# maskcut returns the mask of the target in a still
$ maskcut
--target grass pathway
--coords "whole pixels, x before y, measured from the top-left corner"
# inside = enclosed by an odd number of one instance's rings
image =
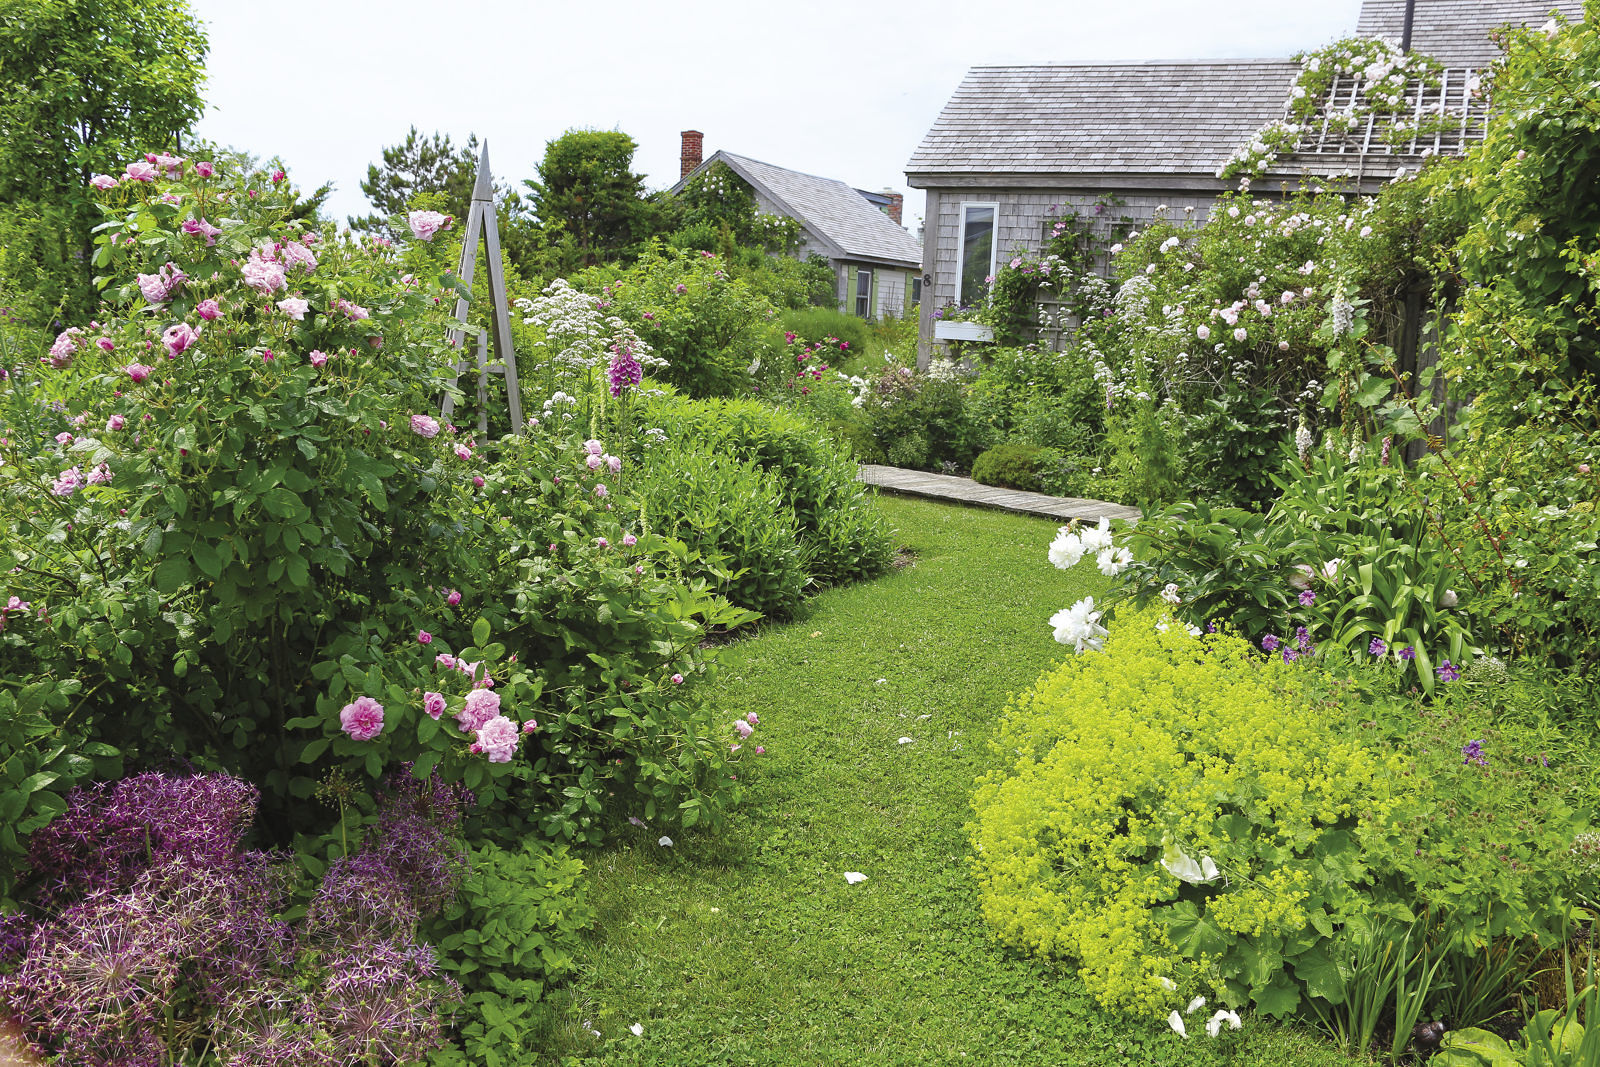
[[[722,834],[684,835],[673,849],[656,846],[657,830],[630,832],[589,860],[601,918],[570,996],[570,1022],[553,1034],[545,1062],[571,1064],[1179,1064],[1334,1065],[1348,1062],[1310,1034],[1251,1025],[1229,1051],[1200,1036],[1184,1044],[1162,1024],[1134,1022],[1097,1011],[1069,969],[1018,957],[996,944],[978,913],[964,830],[972,781],[985,765],[986,741],[1009,693],[1025,687],[1064,653],[1045,624],[1050,613],[1099,588],[1100,578],[1089,566],[1064,575],[1045,560],[1054,524],[1034,518],[884,497],[881,504],[917,557],[916,564],[878,581],[825,593],[799,622],[769,627],[721,652],[722,688],[729,717],[755,710],[763,722],[754,738],[769,750],[751,774],[748,799]],[[863,871],[866,882],[847,885],[845,871]]]

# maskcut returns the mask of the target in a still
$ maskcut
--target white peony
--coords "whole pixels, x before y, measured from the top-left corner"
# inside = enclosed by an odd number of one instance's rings
[[[1049,621],[1054,630],[1055,640],[1060,643],[1073,646],[1076,652],[1081,653],[1087,649],[1099,651],[1103,648],[1103,639],[1108,633],[1106,628],[1098,624],[1100,613],[1094,610],[1093,597],[1087,597],[1053,615]]]

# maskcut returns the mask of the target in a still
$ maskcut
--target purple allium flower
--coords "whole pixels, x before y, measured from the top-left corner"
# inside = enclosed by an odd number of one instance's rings
[[[1409,662],[1415,659],[1416,651],[1414,645],[1409,645],[1400,651],[1398,655],[1401,660]]]
[[[1299,592],[1298,599],[1301,606],[1310,606],[1316,601],[1316,594],[1314,590],[1307,589]]]
[[[1452,682],[1458,680],[1461,676],[1459,670],[1453,665],[1449,659],[1444,659],[1436,669],[1436,675],[1441,682]]]
[[[1267,634],[1261,640],[1261,647],[1269,653],[1277,650],[1282,643],[1278,636],[1271,634]]]
[[[1488,762],[1487,758],[1483,751],[1481,739],[1473,739],[1461,748],[1461,752],[1464,757],[1463,764],[1475,764],[1481,766],[1487,766]]]
[[[1380,657],[1387,655],[1388,645],[1379,637],[1375,636],[1370,642],[1368,651],[1371,656]]]

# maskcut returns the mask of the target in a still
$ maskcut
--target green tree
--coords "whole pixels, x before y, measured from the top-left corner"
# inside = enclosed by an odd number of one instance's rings
[[[525,181],[544,241],[548,269],[563,274],[611,259],[634,257],[660,228],[662,207],[644,197],[643,176],[630,171],[637,144],[623,131],[570,130],[547,144],[545,156],[538,168],[538,180]]]
[[[90,231],[99,219],[88,182],[97,172],[115,175],[139,153],[182,149],[182,139],[204,110],[201,89],[208,44],[203,28],[181,0],[0,0],[0,205],[40,230],[32,251],[41,290],[34,295],[44,304],[64,303],[77,313],[94,305],[90,263],[93,250]]]

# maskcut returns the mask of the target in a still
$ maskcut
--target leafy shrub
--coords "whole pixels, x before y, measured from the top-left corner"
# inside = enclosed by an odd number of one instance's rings
[[[664,397],[651,403],[641,416],[665,431],[670,440],[689,444],[709,455],[727,455],[752,461],[775,476],[786,504],[792,509],[807,570],[816,583],[829,584],[879,574],[887,567],[892,549],[888,528],[873,506],[867,490],[858,480],[855,462],[806,419],[750,401],[735,400],[699,402]]]
[[[808,581],[792,507],[785,502],[781,480],[752,461],[729,454],[708,454],[692,444],[672,442],[651,449],[644,458],[632,488],[642,524],[687,544],[690,573],[714,581],[718,592],[736,605],[767,616],[785,618],[798,607]]]
[[[1539,760],[1534,733],[1492,735],[1466,694],[1446,708],[1423,713],[1407,699],[1342,709],[1351,696],[1308,668],[1258,656],[1243,640],[1223,633],[1196,638],[1158,613],[1120,615],[1099,653],[1080,654],[1044,677],[1008,709],[992,749],[999,766],[978,783],[972,832],[984,914],[1003,939],[1038,953],[1074,959],[1088,988],[1106,1005],[1160,1014],[1201,987],[1235,1008],[1249,1002],[1270,1016],[1290,1015],[1308,998],[1324,1006],[1344,1003],[1353,952],[1379,920],[1415,925],[1432,958],[1475,957],[1500,938],[1523,944],[1562,939],[1583,874],[1568,853],[1589,819],[1565,800],[1574,786],[1568,774]]]
[[[444,910],[428,931],[444,954],[440,966],[461,984],[466,1018],[460,1023],[457,1047],[432,1055],[429,1062],[437,1066],[454,1063],[507,1067],[520,1064],[539,1051],[540,1039],[550,1024],[548,990],[575,971],[574,955],[581,935],[595,923],[596,911],[587,898],[583,861],[570,855],[565,846],[550,846],[528,839],[518,851],[487,844],[473,850],[472,868],[455,902]]]
[[[972,421],[966,409],[966,390],[952,366],[940,363],[924,373],[896,365],[887,366],[870,385],[862,406],[870,432],[893,466],[938,470],[945,463],[966,469],[981,450],[981,428]]]
[[[1040,470],[1048,451],[1043,448],[1032,444],[1005,443],[996,446],[981,454],[973,461],[971,476],[973,480],[985,484],[1027,490],[1038,490],[1041,485]]]
[[[777,348],[776,309],[762,293],[745,281],[731,277],[719,256],[706,252],[681,252],[671,254],[655,249],[604,289],[604,299],[615,303],[617,311],[668,365],[661,377],[671,385],[695,397],[740,395],[749,389],[751,364]]]

